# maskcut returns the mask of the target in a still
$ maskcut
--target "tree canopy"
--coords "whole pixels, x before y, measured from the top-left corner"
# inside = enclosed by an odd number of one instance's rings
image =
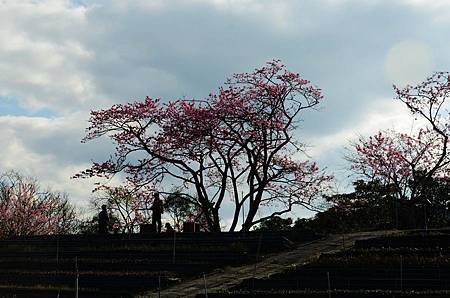
[[[23,175],[17,172],[11,171],[0,175],[0,237],[23,235],[35,235],[65,233],[74,232],[76,223],[75,218],[76,214],[74,208],[69,202],[67,196],[64,194],[47,189],[42,189],[37,180]]]
[[[401,89],[394,86],[397,95],[396,99],[404,103],[414,117],[426,123],[426,125],[417,131],[410,134],[400,133],[393,131],[380,131],[375,135],[368,138],[361,138],[355,143],[353,152],[348,158],[351,163],[351,169],[369,179],[377,179],[386,183],[395,185],[398,198],[414,201],[423,200],[433,179],[446,179],[450,177],[450,158],[448,151],[450,132],[449,94],[450,90],[450,81],[448,73],[438,72],[416,86],[407,86]]]
[[[448,72],[437,72],[423,82],[414,86],[409,85],[404,88],[393,87],[396,93],[396,99],[404,103],[414,118],[426,123],[418,131],[409,134],[401,133],[392,130],[379,132],[375,135],[368,138],[361,137],[353,146],[353,150],[348,159],[351,163],[351,169],[366,179],[382,181],[386,185],[390,185],[394,187],[396,197],[405,202],[409,202],[413,211],[413,205],[431,205],[433,200],[433,192],[437,182],[446,184],[450,177],[450,158],[448,150],[450,133],[450,116],[449,109],[450,77]],[[411,211],[411,222],[417,222],[415,213]]]
[[[271,217],[289,212],[296,205],[314,207],[314,200],[319,198],[328,190],[331,177],[318,167],[316,163],[303,158],[304,147],[295,132],[303,111],[314,109],[323,99],[321,90],[296,73],[290,71],[278,61],[274,60],[250,73],[234,74],[218,91],[202,99],[176,100],[163,103],[158,99],[148,97],[143,101],[115,105],[107,109],[91,112],[90,122],[84,142],[105,136],[110,138],[116,146],[114,154],[106,161],[96,163],[75,177],[110,177],[118,173],[125,174],[129,187],[149,192],[159,188],[162,182],[173,181],[184,187],[182,197],[191,201],[198,208],[210,231],[220,231],[220,209],[225,200],[231,200],[235,208],[230,230],[235,231],[243,204],[249,205],[242,229],[248,230],[254,225]],[[255,218],[260,207],[273,205],[273,212],[259,219]]]

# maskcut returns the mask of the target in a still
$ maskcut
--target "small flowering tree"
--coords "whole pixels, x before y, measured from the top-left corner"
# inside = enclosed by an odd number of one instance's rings
[[[73,231],[75,227],[75,211],[64,194],[41,189],[36,180],[23,176],[16,172],[9,172],[0,176],[0,236],[27,235],[37,235],[63,233],[68,233]]]
[[[131,233],[135,232],[140,224],[145,224],[151,222],[150,211],[150,196],[148,194],[137,191],[137,192],[122,186],[114,187],[101,186],[98,190],[99,195],[92,200],[94,207],[98,210],[101,205],[106,205],[111,217],[118,221],[114,223],[112,228],[122,232]]]
[[[196,220],[195,215],[195,204],[188,199],[183,197],[183,189],[174,189],[174,191],[168,195],[164,202],[164,211],[169,214],[169,215],[172,220],[173,224],[173,228],[178,231],[180,231],[184,221],[191,219]]]
[[[415,204],[428,199],[431,186],[436,179],[448,179],[450,175],[450,158],[448,150],[450,131],[449,97],[450,89],[450,79],[448,73],[439,72],[431,76],[426,81],[415,86],[407,86],[403,89],[393,86],[397,95],[396,99],[404,103],[415,118],[422,120],[427,124],[416,133],[410,134],[404,134],[393,131],[384,131],[368,138],[361,138],[353,147],[353,152],[348,158],[351,163],[351,169],[367,178],[380,180],[387,184],[395,185],[398,198]]]
[[[211,94],[204,100],[176,100],[162,105],[159,100],[147,97],[144,101],[112,106],[108,109],[92,112],[85,142],[105,135],[111,138],[116,145],[115,155],[105,162],[95,164],[75,177],[111,176],[119,172],[126,173],[127,181],[135,188],[156,186],[166,179],[178,181],[185,190],[182,197],[192,202],[210,231],[220,231],[220,209],[225,199],[230,199],[234,204],[234,216],[229,230],[235,230],[242,207],[248,201],[249,208],[242,228],[247,231],[254,225],[268,218],[291,211],[294,205],[313,206],[313,201],[325,191],[331,178],[310,161],[301,161],[294,157],[302,152],[302,145],[293,136],[302,111],[314,108],[322,99],[321,91],[299,75],[288,70],[277,59],[251,73],[236,74],[215,94]],[[260,207],[269,205],[275,207],[275,211],[256,221],[255,216]]]
[[[392,184],[396,187],[398,198],[403,200],[416,199],[423,195],[426,190],[425,186],[435,177],[442,177],[446,175],[447,168],[445,158],[443,165],[435,170],[431,170],[439,163],[443,148],[442,140],[436,136],[434,132],[426,129],[420,129],[418,133],[409,135],[390,131],[379,132],[375,135],[368,138],[360,138],[357,144],[355,144],[355,154],[349,157],[352,170],[369,178],[385,182],[385,184]]]

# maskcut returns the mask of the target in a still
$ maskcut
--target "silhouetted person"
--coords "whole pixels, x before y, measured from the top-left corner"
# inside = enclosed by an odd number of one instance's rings
[[[161,216],[163,212],[163,204],[159,197],[159,193],[155,191],[154,196],[154,200],[152,205],[150,209],[152,210],[152,226],[153,224],[155,230],[159,233],[161,233],[162,224],[161,221]]]
[[[109,217],[106,209],[106,205],[102,205],[102,212],[101,210],[98,216],[98,220],[99,234],[108,234],[108,229]]]
[[[175,232],[173,227],[172,227],[170,223],[166,223],[165,225],[166,233],[173,233]]]
[[[450,223],[450,200],[448,201],[446,201],[446,218],[449,223]]]

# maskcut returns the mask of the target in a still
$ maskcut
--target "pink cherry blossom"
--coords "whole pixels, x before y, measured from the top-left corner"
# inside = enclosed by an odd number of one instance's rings
[[[220,209],[225,199],[233,201],[235,211],[230,230],[234,230],[243,204],[249,204],[243,229],[248,230],[259,221],[254,217],[261,206],[274,203],[279,207],[272,216],[289,212],[294,205],[313,206],[315,200],[326,190],[332,177],[321,170],[312,162],[291,159],[293,155],[301,153],[302,143],[294,138],[294,129],[299,123],[303,111],[317,106],[323,99],[322,91],[298,74],[288,70],[276,59],[250,73],[235,74],[216,92],[210,93],[205,99],[175,100],[162,104],[160,100],[147,97],[144,101],[112,106],[108,109],[91,112],[90,125],[87,129],[86,141],[105,136],[109,137],[116,146],[114,154],[106,162],[94,163],[92,167],[75,176],[82,177],[100,176],[108,178],[122,172],[131,186],[136,189],[149,185],[156,187],[165,181],[185,187],[185,197],[190,198],[203,217],[208,230],[220,231]]]
[[[426,191],[426,185],[434,178],[449,178],[450,158],[448,152],[450,130],[449,97],[450,85],[448,72],[438,72],[414,87],[409,85],[402,89],[393,86],[397,95],[396,99],[404,103],[415,118],[424,120],[427,125],[416,133],[408,134],[403,134],[392,131],[380,132],[376,135],[368,138],[361,138],[354,146],[354,151],[349,157],[352,170],[371,179],[377,179],[396,186],[399,198],[415,200],[423,196]]]

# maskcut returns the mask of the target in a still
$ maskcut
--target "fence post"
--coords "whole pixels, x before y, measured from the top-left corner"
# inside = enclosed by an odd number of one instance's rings
[[[400,291],[403,292],[403,262],[402,255],[400,255]]]
[[[327,276],[328,290],[328,297],[331,298],[331,289],[330,276],[329,272],[327,272]]]
[[[176,233],[174,230],[173,235],[173,254],[172,263],[175,264],[176,258]]]
[[[158,280],[158,297],[160,298],[161,296],[161,271],[159,271]]]
[[[55,284],[58,284],[59,264],[59,231],[56,235],[56,262],[55,279]],[[60,296],[60,285],[58,288],[57,298],[61,297]]]
[[[242,203],[242,227],[244,227],[245,219],[245,203]],[[243,200],[244,195],[242,190],[241,192],[241,200]],[[244,230],[244,236],[245,234],[245,229],[242,229],[243,232]],[[449,205],[450,207],[450,204]]]
[[[59,261],[59,234],[57,234],[56,237],[56,263],[58,267]]]
[[[256,275],[257,265],[257,264],[259,257],[261,246],[262,239],[263,233],[261,232],[258,242],[257,250],[256,254],[256,258],[254,266],[253,276],[252,281],[252,294],[254,291],[254,284]]]
[[[427,235],[428,230],[427,217],[426,204],[424,201],[424,222],[425,232]]]
[[[75,290],[75,298],[78,298],[79,296],[79,275],[78,266],[77,257],[76,255],[75,260],[76,273]]]
[[[208,294],[206,280],[205,273],[203,273],[204,284],[204,288],[205,298],[208,298]]]

